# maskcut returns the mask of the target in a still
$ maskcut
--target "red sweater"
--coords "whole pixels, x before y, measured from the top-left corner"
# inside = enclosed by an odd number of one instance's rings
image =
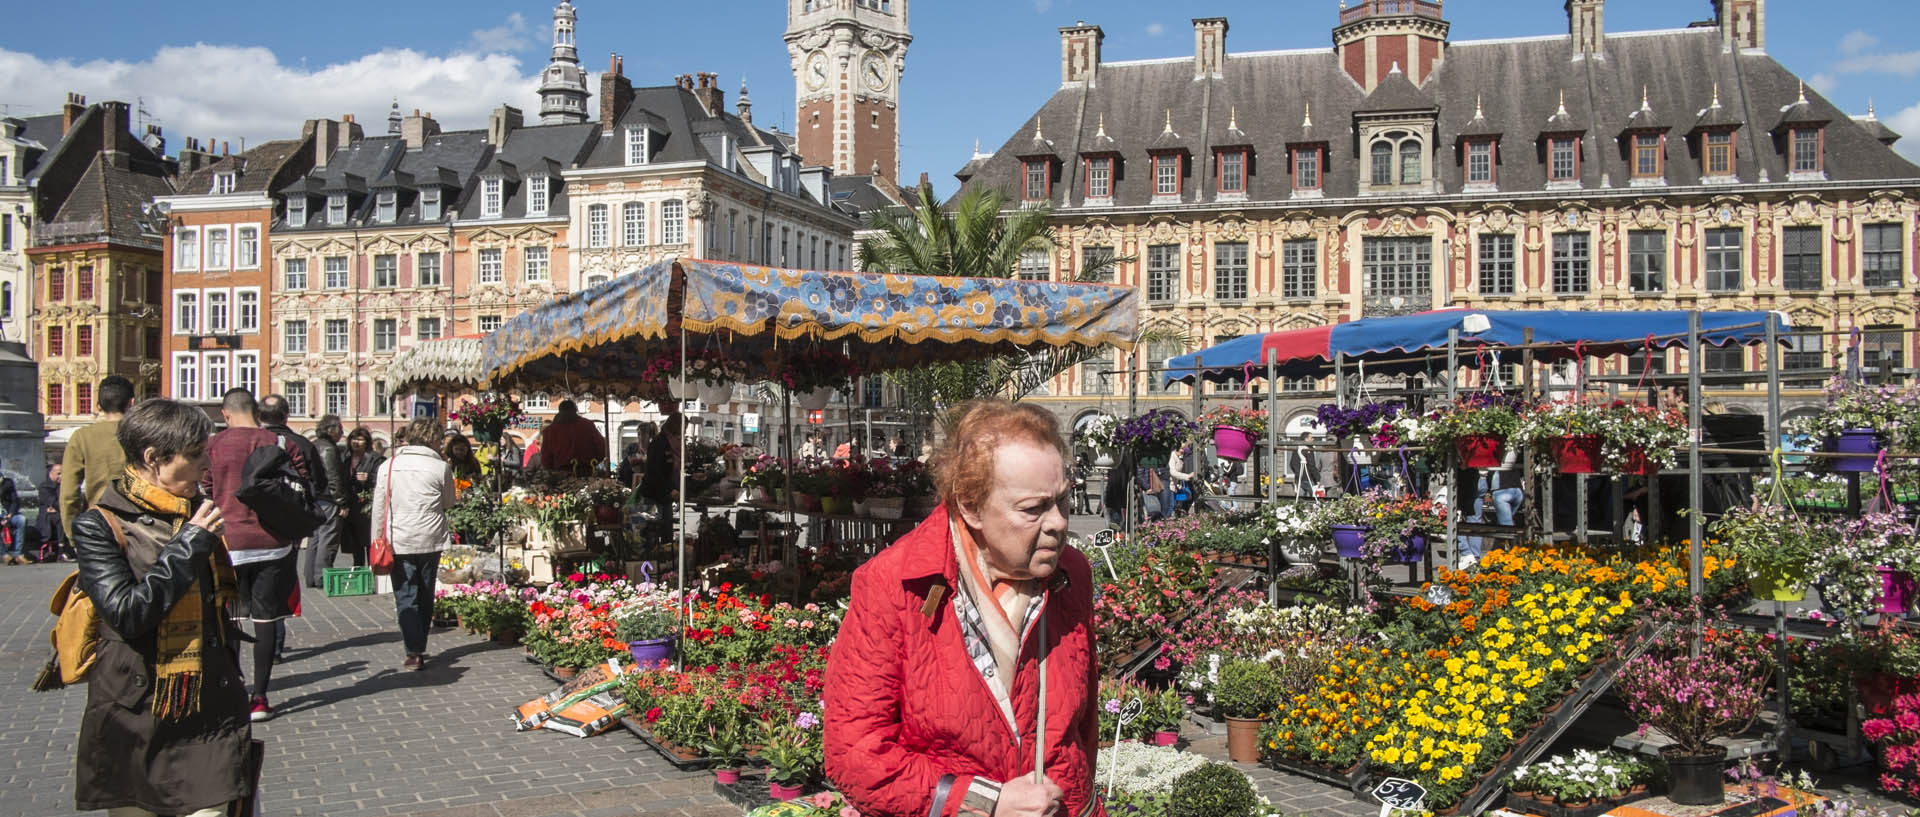
[[[1019,730],[1015,735],[968,654],[950,595],[960,587],[947,513],[940,509],[905,537],[853,573],[851,606],[830,655],[825,694],[825,762],[828,775],[862,814],[872,817],[923,817],[943,774],[956,776],[942,813],[955,815],[975,777],[1003,783],[1032,773],[1039,662],[1037,625],[1024,641],[1010,696]],[[1093,795],[1099,674],[1094,649],[1090,569],[1087,557],[1069,547],[1050,583],[1044,613],[1049,643],[1046,774],[1065,790],[1063,817],[1079,816]],[[944,587],[931,615],[923,611],[934,586]]]
[[[225,526],[223,537],[229,550],[272,550],[294,544],[298,540],[280,540],[263,528],[253,510],[234,495],[240,487],[245,460],[258,447],[270,447],[278,445],[278,435],[263,428],[251,427],[232,427],[216,433],[208,442],[208,454],[211,464],[208,476],[209,497],[219,506]],[[288,445],[288,453],[297,471],[307,467],[297,448]]]

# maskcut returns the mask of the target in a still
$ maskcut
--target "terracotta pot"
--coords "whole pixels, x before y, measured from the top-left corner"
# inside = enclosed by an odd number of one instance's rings
[[[736,769],[714,769],[717,784],[732,785],[739,783],[740,774],[740,770]]]
[[[1227,717],[1227,739],[1229,755],[1234,762],[1243,763],[1257,763],[1259,759],[1259,734],[1266,719],[1247,719]]]
[[[575,667],[555,666],[552,672],[563,681],[568,681],[572,679],[577,675],[579,668]]]

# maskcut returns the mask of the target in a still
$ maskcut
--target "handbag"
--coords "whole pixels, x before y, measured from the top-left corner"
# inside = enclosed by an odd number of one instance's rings
[[[394,477],[394,468],[390,465],[387,477],[384,481],[385,501],[383,505],[385,512],[384,528],[380,536],[375,537],[370,544],[368,559],[368,563],[374,575],[390,575],[394,566],[395,556],[390,539],[391,533],[391,522],[394,511],[392,504],[392,481]]]

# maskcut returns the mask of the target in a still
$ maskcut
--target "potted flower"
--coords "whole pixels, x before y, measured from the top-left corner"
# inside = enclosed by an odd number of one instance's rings
[[[1374,521],[1372,504],[1366,496],[1359,494],[1345,494],[1338,498],[1321,503],[1315,525],[1324,525],[1331,538],[1337,555],[1342,558],[1364,558],[1366,554],[1363,545]]]
[[[1527,442],[1550,449],[1560,474],[1597,473],[1602,470],[1604,459],[1604,443],[1609,411],[1599,402],[1576,399],[1545,404],[1535,407],[1525,415],[1515,436]]]
[[[1370,508],[1370,527],[1365,534],[1362,555],[1371,561],[1386,563],[1416,563],[1424,557],[1430,538],[1444,532],[1447,507],[1428,498],[1413,496],[1390,497],[1375,489],[1363,497]]]
[[[858,368],[848,356],[835,349],[817,344],[800,345],[775,367],[774,377],[797,401],[802,409],[809,411],[823,410],[831,400],[834,392],[848,391],[859,374]]]
[[[1607,465],[1612,470],[1625,474],[1647,474],[1675,466],[1678,450],[1689,442],[1688,419],[1684,410],[1676,405],[1658,409],[1648,405],[1616,400],[1607,409],[1603,448]]]
[[[1170,410],[1154,410],[1121,422],[1115,432],[1116,443],[1130,448],[1139,454],[1141,466],[1156,467],[1165,465],[1170,454],[1192,438],[1199,426]]]
[[[1821,598],[1840,618],[1839,624],[1846,632],[1855,632],[1864,626],[1866,618],[1891,607],[1898,611],[1908,606],[1910,593],[1905,592],[1911,581],[1910,575],[1920,564],[1920,542],[1911,523],[1894,514],[1877,512],[1863,514],[1859,519],[1834,521],[1835,532],[1822,553],[1817,554],[1812,573],[1822,576]]]
[[[1449,407],[1431,414],[1425,426],[1425,440],[1432,455],[1440,459],[1449,453],[1456,453],[1463,468],[1498,468],[1503,462],[1508,439],[1519,430],[1524,402],[1519,396],[1490,392],[1464,394]]]
[[[1262,727],[1277,705],[1277,682],[1271,667],[1260,661],[1237,659],[1225,663],[1220,669],[1219,681],[1214,690],[1214,710],[1227,720],[1229,754],[1235,762],[1254,763],[1259,761],[1259,735]]]
[[[699,748],[703,755],[713,760],[716,782],[723,785],[733,785],[739,782],[740,770],[747,762],[748,754],[742,740],[743,724],[738,720],[724,719],[717,723],[708,724],[708,738],[701,742]]]
[[[671,662],[674,643],[681,627],[676,610],[656,603],[637,601],[623,605],[613,613],[616,627],[616,639],[626,642],[636,666],[648,668],[664,665]]]
[[[1735,631],[1708,627],[1706,640],[1698,655],[1691,654],[1691,628],[1675,627],[1663,634],[1648,651],[1627,664],[1617,677],[1615,687],[1642,728],[1657,730],[1673,742],[1661,750],[1672,783],[1668,797],[1681,805],[1712,805],[1724,799],[1723,770],[1727,747],[1711,742],[1715,739],[1736,736],[1746,731],[1766,706],[1765,689],[1773,671],[1769,654],[1756,638]]]
[[[921,519],[931,514],[937,506],[938,502],[930,473],[925,463],[915,460],[908,460],[894,468],[895,481],[906,500],[906,518]]]
[[[632,495],[632,490],[617,480],[601,477],[585,479],[578,492],[585,507],[591,508],[595,523],[601,525],[619,525],[625,520],[621,508]]]
[[[818,715],[803,710],[791,723],[771,720],[762,721],[760,736],[760,756],[768,765],[769,794],[775,801],[788,801],[800,796],[805,785],[815,779],[822,766]]]
[[[1383,422],[1397,417],[1405,406],[1402,402],[1370,402],[1353,409],[1346,409],[1334,404],[1324,404],[1319,407],[1314,421],[1316,426],[1335,438],[1370,437],[1375,429]]]
[[[1134,724],[1136,734],[1156,746],[1174,746],[1178,741],[1180,725],[1186,713],[1184,697],[1176,690],[1168,689],[1155,693],[1142,690],[1142,709]]]
[[[1119,420],[1112,415],[1098,414],[1086,422],[1076,431],[1075,442],[1076,447],[1092,449],[1096,455],[1094,465],[1100,467],[1110,467],[1114,465],[1113,452],[1116,446],[1115,435]]]
[[[518,402],[503,394],[489,392],[453,411],[451,416],[455,421],[465,423],[473,429],[475,439],[483,443],[497,443],[503,430],[510,425],[526,421],[527,417],[522,410]]]
[[[882,520],[897,520],[903,517],[907,500],[898,479],[898,474],[889,460],[877,459],[868,462],[868,476],[864,491],[866,508],[869,516]]]
[[[1735,556],[1735,566],[1746,576],[1756,598],[1778,601],[1797,601],[1804,598],[1810,568],[1816,556],[1828,552],[1834,537],[1833,529],[1827,524],[1802,517],[1788,507],[1763,503],[1757,497],[1750,507],[1730,509],[1709,528]]]
[[[1573,807],[1600,801],[1619,801],[1641,786],[1650,775],[1650,770],[1639,759],[1614,751],[1598,752],[1581,748],[1570,755],[1557,756],[1536,764],[1517,768],[1507,782],[1509,789],[1517,794],[1528,791],[1532,796],[1525,799]],[[1524,811],[1529,809],[1526,803],[1515,804]]]
[[[1889,449],[1907,451],[1914,450],[1920,439],[1920,428],[1916,428],[1916,403],[1920,401],[1920,385],[1890,385],[1872,386],[1835,376],[1824,389],[1826,404],[1823,411],[1791,421],[1787,427],[1790,432],[1821,441],[1827,450],[1850,456],[1818,461],[1839,472],[1869,472],[1875,470],[1879,454]]]
[[[759,500],[764,503],[776,503],[784,501],[784,493],[786,486],[786,474],[784,462],[770,455],[761,455],[747,468],[740,481],[742,488],[755,491]]]
[[[1268,414],[1265,410],[1240,409],[1227,406],[1220,406],[1201,415],[1198,422],[1201,428],[1211,435],[1219,457],[1231,461],[1245,461],[1250,455],[1256,441],[1268,433]]]
[[[1920,797],[1920,695],[1909,694],[1896,697],[1884,717],[1871,718],[1861,723],[1861,734],[1877,747],[1881,772],[1879,783],[1883,790],[1910,798]]]
[[[1274,504],[1263,511],[1269,536],[1264,544],[1270,549],[1274,543],[1278,543],[1282,558],[1294,565],[1311,564],[1318,561],[1332,532],[1323,503],[1302,501],[1289,504]]]
[[[830,488],[831,480],[827,464],[818,460],[809,460],[798,464],[793,470],[791,478],[794,495],[794,505],[804,512],[817,513],[822,511],[821,496]]]
[[[725,404],[732,399],[733,384],[745,378],[745,369],[739,364],[730,360],[718,349],[708,348],[689,353],[685,378],[694,388],[701,402],[711,407]]]
[[[825,465],[826,476],[820,493],[822,513],[832,515],[846,515],[854,513],[853,507],[863,498],[865,483],[864,461],[857,457],[831,461]]]

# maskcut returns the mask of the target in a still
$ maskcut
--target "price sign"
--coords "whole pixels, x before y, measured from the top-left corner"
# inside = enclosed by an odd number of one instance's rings
[[[1104,529],[1094,534],[1091,541],[1096,548],[1100,549],[1103,555],[1103,562],[1108,568],[1111,576],[1117,583],[1118,577],[1111,555],[1110,548],[1117,540],[1119,532],[1112,529]]]
[[[1415,781],[1390,777],[1381,782],[1371,793],[1383,803],[1381,813],[1384,817],[1393,809],[1412,811],[1419,810],[1427,791]]]

